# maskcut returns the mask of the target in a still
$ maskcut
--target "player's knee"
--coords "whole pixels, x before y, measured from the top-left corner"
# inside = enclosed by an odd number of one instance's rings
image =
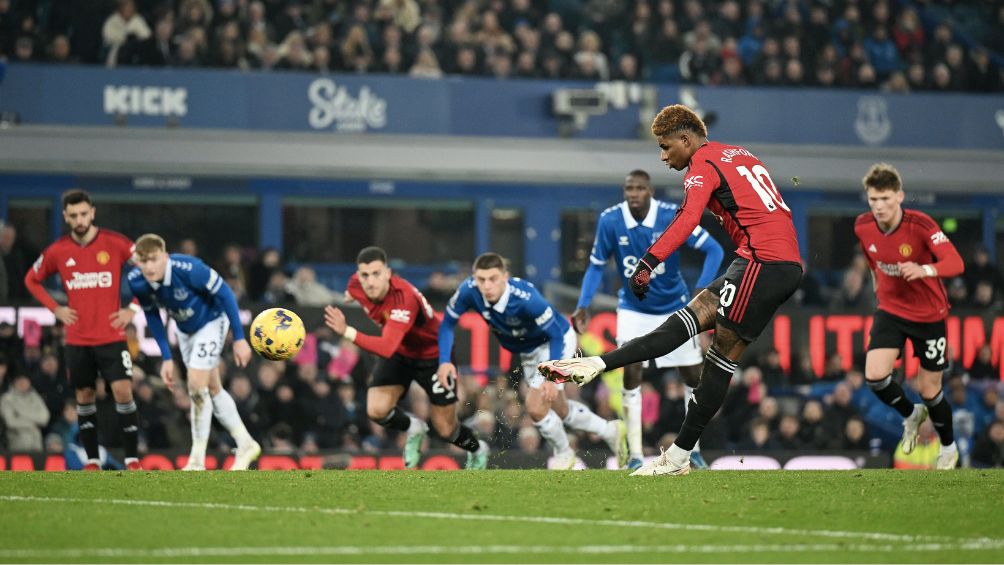
[[[702,331],[713,328],[715,324],[719,297],[708,289],[704,289],[696,296],[691,300],[688,306],[694,314],[697,319]]]
[[[534,405],[526,404],[526,412],[534,422],[538,422],[544,419],[550,409],[551,408],[542,402]]]
[[[367,407],[367,417],[374,422],[379,423],[385,419],[390,413],[391,407],[387,407],[373,404],[369,404]]]

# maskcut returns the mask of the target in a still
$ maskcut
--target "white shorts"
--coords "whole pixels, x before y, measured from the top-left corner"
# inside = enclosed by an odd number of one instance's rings
[[[550,343],[545,343],[532,351],[520,354],[520,359],[523,370],[524,378],[530,388],[538,389],[544,384],[544,378],[537,370],[537,365],[543,361],[551,360]],[[578,346],[576,333],[570,328],[564,335],[564,346],[562,359],[568,359],[573,357]],[[558,390],[563,390],[564,384],[557,384]]]
[[[192,334],[186,334],[178,329],[177,337],[183,361],[187,369],[210,370],[218,366],[229,327],[229,321],[226,315],[221,315]]]
[[[666,321],[671,314],[662,315],[641,313],[624,309],[617,309],[617,345],[621,346],[631,340],[649,333]],[[657,368],[679,367],[703,364],[703,354],[697,337],[695,336],[670,353],[655,360]]]

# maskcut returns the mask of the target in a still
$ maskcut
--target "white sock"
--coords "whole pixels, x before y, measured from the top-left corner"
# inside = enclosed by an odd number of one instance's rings
[[[688,462],[690,457],[691,452],[681,448],[674,443],[668,451],[668,456],[670,461],[678,466],[681,466]]]
[[[565,430],[561,420],[553,410],[549,410],[546,416],[540,421],[534,423],[541,435],[550,446],[555,455],[569,451],[569,441]]]
[[[212,398],[213,414],[217,419],[228,431],[234,439],[239,447],[245,445],[252,439],[241,419],[234,400],[230,394],[225,390],[221,390]]]
[[[623,389],[622,394],[622,403],[624,415],[624,419],[627,427],[627,440],[630,458],[636,458],[641,459],[643,455],[642,426],[642,396],[640,387],[633,389]]]
[[[425,423],[421,420],[412,414],[406,412],[410,420],[410,424],[406,434],[413,434],[423,432],[425,431],[426,427]]]
[[[694,390],[691,386],[684,385],[684,391],[685,413],[689,412],[689,401],[693,398],[694,394]],[[693,451],[699,453],[700,453],[700,445],[699,440],[695,444]]]
[[[606,436],[610,427],[608,421],[600,417],[594,413],[584,404],[575,400],[567,399],[568,413],[564,419],[564,423],[570,427],[577,430],[581,430],[602,436]]]
[[[194,392],[190,391],[191,404],[190,411],[191,418],[192,446],[190,458],[199,461],[204,461],[207,446],[210,434],[213,411],[211,398],[207,387]]]

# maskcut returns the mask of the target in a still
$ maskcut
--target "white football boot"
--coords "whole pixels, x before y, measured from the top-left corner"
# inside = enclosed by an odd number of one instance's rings
[[[542,362],[538,366],[538,372],[548,380],[558,383],[571,381],[579,385],[587,384],[600,375],[606,370],[605,365],[597,356],[560,360],[554,360]]]
[[[939,470],[952,470],[957,467],[959,456],[958,450],[954,441],[953,443],[947,446],[942,445],[937,460],[935,469]]]
[[[668,475],[687,475],[690,471],[690,463],[689,454],[683,464],[678,464],[671,460],[669,450],[661,448],[661,452],[660,456],[645,464],[641,467],[630,474],[629,476],[645,476]]]
[[[261,454],[261,446],[255,440],[250,440],[249,442],[237,448],[233,464],[230,471],[240,471],[247,470],[252,462],[256,460]]]
[[[923,404],[915,404],[913,413],[903,421],[902,450],[904,454],[910,454],[915,448],[918,440],[919,428],[928,417],[928,408]]]

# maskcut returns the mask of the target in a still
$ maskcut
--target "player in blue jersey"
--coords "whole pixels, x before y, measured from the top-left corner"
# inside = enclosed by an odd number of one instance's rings
[[[135,266],[128,275],[129,286],[143,308],[148,326],[162,353],[161,377],[168,386],[173,386],[174,365],[165,327],[160,317],[159,307],[165,308],[169,317],[175,319],[179,347],[187,372],[187,383],[191,401],[192,448],[185,470],[203,470],[213,414],[229,432],[238,445],[231,470],[245,470],[261,454],[261,447],[249,434],[239,415],[234,400],[222,386],[218,367],[228,329],[232,330],[234,360],[239,367],[246,366],[251,358],[251,348],[243,333],[237,302],[233,293],[217,272],[195,257],[179,254],[167,255],[165,241],[156,234],[145,234],[136,241]]]
[[[625,290],[639,260],[672,222],[678,210],[677,205],[654,199],[654,191],[649,174],[642,170],[634,170],[627,175],[623,188],[624,201],[603,211],[599,218],[589,266],[583,278],[580,297],[572,318],[576,331],[583,334],[588,322],[588,308],[601,282],[606,261],[613,255],[623,286],[618,293],[617,324],[617,344],[621,346],[633,339],[649,333],[663,323],[669,315],[687,305],[692,296],[679,270],[679,254],[673,253],[652,272],[649,292],[643,302]],[[641,383],[643,363],[633,363],[624,367],[623,405],[629,452],[628,469],[637,469],[643,464]],[[673,351],[653,361],[658,369],[677,367],[685,384],[686,395],[684,401],[686,407],[699,382],[703,364],[703,355],[696,335]],[[716,276],[724,253],[722,248],[699,224],[687,239],[688,246],[705,254],[704,264],[696,288],[705,288]],[[690,455],[694,468],[707,468],[697,445]]]
[[[622,465],[626,455],[623,424],[618,420],[605,421],[580,402],[565,397],[562,385],[546,381],[537,371],[537,364],[549,358],[571,359],[577,347],[577,339],[567,320],[546,301],[532,283],[509,276],[505,261],[499,254],[489,252],[478,257],[473,264],[473,275],[464,281],[449,301],[439,332],[439,365],[437,376],[444,387],[457,377],[457,371],[451,360],[454,338],[454,328],[463,313],[471,309],[481,314],[502,346],[518,356],[529,388],[525,402],[527,412],[544,438],[551,447],[555,457],[552,468],[571,468],[576,460],[574,451],[570,446],[564,425],[603,437]]]

